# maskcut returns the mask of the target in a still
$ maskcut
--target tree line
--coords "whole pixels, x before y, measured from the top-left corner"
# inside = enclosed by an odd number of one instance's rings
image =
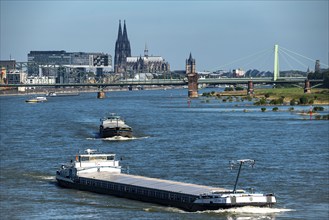
[[[322,72],[312,72],[308,74],[308,79],[323,79],[324,81],[323,85],[320,87],[325,88],[329,88],[329,69],[326,70]]]

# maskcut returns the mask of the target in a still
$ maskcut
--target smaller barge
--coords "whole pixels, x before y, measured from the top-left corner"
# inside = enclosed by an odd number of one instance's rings
[[[228,189],[180,182],[140,176],[122,173],[119,161],[115,159],[115,154],[109,154],[99,153],[95,150],[88,149],[84,152],[77,155],[75,161],[62,165],[60,169],[56,172],[56,178],[60,186],[65,187],[105,194],[168,206],[176,207],[188,211],[215,210],[225,208],[248,206],[270,207],[277,202],[274,194],[264,194],[248,193],[243,190],[236,190],[236,187],[242,164],[254,161],[252,160],[239,160],[238,163],[240,165],[238,174],[233,191]]]
[[[124,120],[119,116],[113,113],[108,116],[101,119],[100,121],[101,121],[99,130],[100,136],[101,138],[116,137],[121,137],[132,138],[132,128],[126,124]]]

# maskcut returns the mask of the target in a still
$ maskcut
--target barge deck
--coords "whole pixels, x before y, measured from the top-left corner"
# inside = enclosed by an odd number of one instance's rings
[[[213,187],[207,186],[188,183],[179,182],[168,180],[147,177],[128,174],[120,173],[100,172],[95,173],[91,173],[79,174],[80,178],[92,179],[96,181],[98,180],[107,182],[116,183],[128,186],[135,187],[141,187],[145,188],[171,192],[185,194],[193,196],[198,196],[201,194],[213,192],[231,192],[231,190],[226,189],[217,187]]]

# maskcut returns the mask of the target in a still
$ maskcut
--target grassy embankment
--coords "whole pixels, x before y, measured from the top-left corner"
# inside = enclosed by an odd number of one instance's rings
[[[318,104],[329,105],[329,89],[311,89],[311,93],[307,94],[305,94],[303,89],[301,88],[273,88],[271,89],[256,89],[255,88],[253,96],[251,97],[260,99],[261,98],[265,98],[268,100],[278,99],[283,98],[284,103],[289,103],[293,100],[296,100],[296,102],[299,102],[301,98],[307,99],[307,103],[301,103],[304,104]],[[216,95],[225,96],[237,96],[248,97],[246,94],[246,90],[242,90],[244,91],[225,91],[220,93],[216,93]]]

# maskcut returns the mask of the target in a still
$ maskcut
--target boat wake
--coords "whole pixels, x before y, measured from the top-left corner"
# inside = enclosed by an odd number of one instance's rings
[[[200,211],[197,213],[214,213],[241,214],[272,214],[285,212],[294,211],[293,209],[276,208],[260,207],[246,206],[244,207],[234,208],[215,210]]]
[[[188,212],[187,212],[178,208],[173,207],[159,206],[153,206],[151,207],[142,209],[147,212],[157,212],[161,211],[160,212],[164,211],[168,212],[181,213],[190,213]]]
[[[227,219],[230,220],[241,220],[239,219],[248,220],[264,220],[262,219],[271,220],[275,220],[275,216],[276,214],[285,212],[294,211],[293,209],[275,208],[257,207],[247,206],[245,207],[233,208],[227,209],[211,210],[192,212],[193,215],[193,213],[198,214],[215,214],[224,215],[228,217]],[[148,208],[144,208],[144,211],[149,212],[168,211],[166,212],[182,213],[191,214],[191,212],[189,212],[182,210],[178,208],[172,207],[153,206]]]
[[[101,138],[87,138],[87,140],[97,140],[112,141],[124,141],[135,140],[148,138],[148,136],[144,137],[130,137],[132,138],[117,136],[113,136],[115,137]]]
[[[34,179],[41,181],[53,181],[57,180],[55,178],[55,176],[42,175],[38,174],[29,173],[27,174],[22,174],[25,176],[29,178]]]

